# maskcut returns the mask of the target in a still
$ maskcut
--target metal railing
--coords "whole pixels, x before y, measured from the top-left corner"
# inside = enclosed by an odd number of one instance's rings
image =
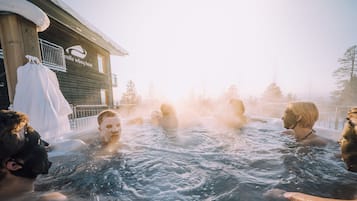
[[[72,106],[73,113],[69,117],[71,129],[77,131],[86,128],[90,125],[97,125],[96,119],[97,115],[102,111],[110,107],[106,105],[78,105]],[[315,126],[331,129],[340,130],[343,128],[348,110],[353,106],[347,106],[333,107],[319,107],[319,120],[315,124]],[[283,111],[286,104],[279,103],[277,104],[270,104],[264,105],[264,109],[270,113],[268,116],[270,117],[279,118],[283,115]],[[130,108],[135,107],[137,104],[120,104],[118,107],[123,110],[125,109],[130,110]],[[263,110],[258,108],[258,111],[252,112],[254,111],[249,112],[250,114],[255,115],[260,115],[265,114]]]
[[[109,108],[107,105],[77,105],[75,106],[71,105],[73,113],[69,116],[70,125],[72,130],[76,131],[81,130],[88,127],[90,125],[95,125],[97,124],[96,120],[96,116],[102,111]]]
[[[117,87],[118,86],[117,75],[116,74],[112,74],[112,87]]]
[[[39,39],[39,41],[41,52],[41,57],[43,65],[55,70],[65,72],[67,71],[66,66],[64,53],[64,49],[60,46],[45,40],[41,39]]]

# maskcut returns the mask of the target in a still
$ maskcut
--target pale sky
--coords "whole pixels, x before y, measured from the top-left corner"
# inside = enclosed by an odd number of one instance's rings
[[[338,68],[338,58],[342,57],[347,48],[357,44],[357,1],[349,0],[62,0],[80,15],[129,52],[129,56],[123,57],[115,56],[111,58],[112,70],[118,77],[119,88],[113,88],[119,99],[128,81],[133,80],[139,93],[145,98],[149,93],[149,89],[153,88],[156,95],[165,96],[169,99],[176,99],[193,91],[215,96],[220,94],[232,84],[236,85],[242,97],[253,96],[260,97],[268,85],[274,81],[280,86],[284,95],[291,93],[301,97],[309,97],[315,95],[327,95],[335,89],[335,80],[331,73]]]

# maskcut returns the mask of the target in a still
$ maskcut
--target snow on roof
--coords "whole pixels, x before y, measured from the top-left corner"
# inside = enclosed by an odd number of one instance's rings
[[[33,23],[37,25],[37,32],[41,32],[45,30],[49,27],[50,23],[50,21],[48,17],[45,12],[43,12],[40,8],[33,4],[25,0],[10,0],[12,1],[6,0],[0,0],[0,11],[2,11],[14,13],[19,15],[33,22]]]
[[[106,42],[110,44],[117,49],[121,51],[123,55],[128,55],[128,52],[111,39],[98,29],[92,25],[86,20],[83,18],[75,11],[69,6],[67,4],[60,0],[49,0],[59,7],[64,10],[75,18],[81,23],[92,31],[96,33],[102,37]]]

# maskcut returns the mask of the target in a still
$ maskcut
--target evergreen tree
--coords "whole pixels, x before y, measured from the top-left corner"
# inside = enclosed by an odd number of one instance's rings
[[[288,93],[286,97],[286,100],[289,102],[296,101],[297,99],[296,95],[292,94],[293,93]]]
[[[120,102],[122,104],[138,104],[140,102],[140,98],[137,94],[134,82],[131,80],[130,80],[127,85],[127,89],[125,93],[123,93]]]
[[[236,85],[231,85],[226,92],[225,96],[227,100],[234,98],[238,98],[239,97],[238,93],[238,89],[237,89]]]
[[[336,70],[334,71],[333,76],[336,78],[337,82],[337,88],[336,90],[332,92],[332,95],[334,100],[337,104],[348,105],[352,105],[357,104],[357,84],[356,63],[356,59],[357,49],[356,51],[357,46],[355,45],[347,49],[343,56],[343,57],[338,60],[340,67]]]
[[[271,101],[275,102],[277,101],[281,101],[283,97],[280,87],[276,85],[277,84],[273,82],[267,87],[263,94],[263,95],[262,99],[266,101]]]

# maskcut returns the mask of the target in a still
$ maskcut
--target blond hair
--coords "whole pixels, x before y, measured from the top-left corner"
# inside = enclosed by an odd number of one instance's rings
[[[299,125],[306,128],[312,128],[319,117],[319,113],[317,108],[315,104],[312,102],[292,102],[288,104],[288,109],[290,109],[294,114],[300,118],[298,122]]]

